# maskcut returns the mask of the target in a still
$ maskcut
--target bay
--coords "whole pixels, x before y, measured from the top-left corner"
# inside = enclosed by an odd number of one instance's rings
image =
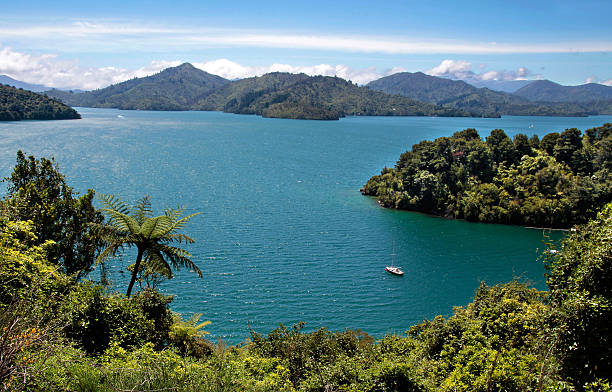
[[[185,270],[160,286],[161,291],[175,296],[171,309],[186,315],[199,312],[214,323],[207,327],[213,336],[235,344],[248,337],[250,328],[265,334],[278,325],[305,321],[309,330],[324,326],[329,329],[360,328],[375,336],[403,331],[426,318],[451,314],[453,306],[467,305],[481,281],[491,285],[519,277],[545,290],[544,268],[539,257],[549,241],[558,241],[564,234],[502,225],[477,224],[379,208],[374,199],[361,196],[358,189],[385,166],[393,166],[400,154],[419,141],[445,136],[469,127],[477,129],[483,138],[498,127],[511,136],[521,133],[540,135],[573,127],[583,130],[612,121],[612,115],[581,118],[535,117],[503,117],[499,119],[406,117],[351,117],[332,122],[284,120],[210,112],[150,112],[79,108],[83,120],[0,123],[0,176],[10,175],[18,148],[37,157],[54,157],[70,184],[81,193],[92,187],[99,193],[111,193],[131,202],[150,194],[157,212],[166,207],[185,206],[187,212],[203,211],[185,229],[197,242],[188,248],[204,275],[203,280]],[[127,274],[119,272],[134,261],[131,253],[108,263],[115,290],[125,292]],[[384,267],[389,263],[395,245],[396,262],[407,273],[402,278],[385,274]]]

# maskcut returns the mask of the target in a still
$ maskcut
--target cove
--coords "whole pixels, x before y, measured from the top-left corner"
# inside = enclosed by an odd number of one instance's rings
[[[377,337],[388,332],[401,332],[424,319],[451,312],[453,306],[467,305],[481,281],[491,285],[519,277],[544,290],[544,268],[539,258],[548,241],[558,241],[564,233],[450,220],[414,213],[381,209],[373,199],[361,196],[358,189],[384,166],[392,166],[400,154],[422,139],[432,140],[466,128],[476,128],[483,138],[496,128],[504,129],[509,136],[522,132],[529,136],[576,127],[583,130],[612,121],[612,115],[581,118],[537,117],[503,117],[499,119],[409,117],[351,117],[332,122],[284,120],[210,112],[149,112],[78,108],[84,119],[71,121],[32,121],[0,124],[0,175],[9,176],[18,149],[36,156],[54,157],[71,186],[83,193],[88,187],[132,201],[149,194],[158,213],[163,207],[187,206],[187,212],[203,211],[184,230],[197,241],[189,249],[204,274],[203,280],[185,270],[160,286],[161,291],[176,296],[171,308],[186,315],[198,311],[214,323],[207,327],[213,337],[236,343],[248,338],[249,328],[266,333],[278,325],[305,321],[309,330],[324,326],[329,329],[360,328]],[[118,291],[125,292],[128,276],[119,272],[134,261],[130,254],[109,263],[110,277]],[[404,268],[405,276],[400,278],[384,273],[384,268],[390,261],[395,243],[396,263]]]

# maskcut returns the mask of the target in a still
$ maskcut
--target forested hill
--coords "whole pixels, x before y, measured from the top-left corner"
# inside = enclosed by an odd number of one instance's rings
[[[265,75],[236,81],[220,89],[197,103],[193,109],[206,110],[220,110],[231,113],[256,114],[268,117],[306,119],[336,119],[348,115],[389,116],[470,116],[467,111],[441,107],[431,104],[419,102],[402,96],[373,91],[365,87],[360,87],[346,80],[336,77],[316,76],[312,77],[304,74],[270,73]]]
[[[564,86],[548,80],[538,80],[516,91],[514,94],[532,101],[559,102],[581,102],[586,103],[599,100],[612,100],[612,87],[596,83],[592,83],[576,86]]]
[[[60,99],[64,103],[75,106],[126,109],[127,110],[191,110],[194,103],[214,90],[231,82],[221,77],[207,73],[194,67],[189,62],[179,66],[168,68],[155,75],[141,78],[136,78],[98,90],[78,93],[55,90],[48,91],[47,95]]]
[[[371,82],[366,86],[371,89],[392,94],[397,94],[446,107],[470,112],[476,116],[523,115],[572,116],[584,116],[588,114],[594,114],[592,108],[574,103],[548,103],[532,102],[527,98],[504,92],[494,91],[487,88],[477,88],[465,82],[453,80],[427,75],[420,72],[414,73],[405,72],[394,74]]]
[[[370,89],[387,93],[406,96],[423,102],[436,103],[450,98],[473,93],[478,90],[477,88],[463,81],[430,76],[420,72],[413,73],[407,72],[401,72],[384,77],[373,81],[367,84]]]
[[[80,115],[72,108],[55,100],[33,92],[5,85],[0,84],[0,121],[39,120],[80,119]]]
[[[167,69],[155,75],[143,78],[137,78],[102,89],[88,92],[76,93],[54,90],[46,93],[74,106],[151,110],[209,110],[258,115],[281,118],[334,120],[347,115],[450,116],[471,116],[470,112],[460,109],[441,107],[427,103],[418,102],[406,97],[373,91],[336,77],[311,77],[304,74],[273,73],[232,82],[200,70],[187,63],[180,66]]]
[[[511,139],[501,130],[493,130],[484,142],[474,129],[469,129],[432,141],[422,141],[401,155],[395,167],[383,169],[380,175],[372,177],[362,189],[363,194],[377,197],[380,204],[385,207],[418,211],[449,217],[484,222],[558,228],[567,228],[576,223],[581,223],[594,216],[596,210],[612,200],[612,123],[583,132],[575,128],[559,133],[549,133],[541,139],[520,134]]]

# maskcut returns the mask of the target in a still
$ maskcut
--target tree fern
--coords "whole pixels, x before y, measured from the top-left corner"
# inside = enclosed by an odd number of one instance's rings
[[[149,195],[145,196],[132,206],[112,195],[101,195],[100,200],[105,207],[101,210],[109,218],[106,224],[97,225],[98,231],[105,242],[105,248],[98,257],[97,262],[102,262],[110,257],[115,256],[126,248],[136,247],[138,251],[135,263],[128,268],[132,275],[127,291],[129,297],[138,274],[155,274],[168,278],[172,277],[172,269],[188,268],[202,277],[202,272],[191,259],[192,255],[182,248],[170,245],[174,243],[193,243],[194,240],[178,231],[184,228],[187,222],[200,212],[186,216],[182,216],[184,208],[172,209],[166,209],[164,214],[159,216],[153,216]]]

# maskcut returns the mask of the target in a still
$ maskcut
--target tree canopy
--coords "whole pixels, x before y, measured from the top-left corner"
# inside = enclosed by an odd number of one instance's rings
[[[574,128],[558,133],[549,133],[540,140],[536,137],[528,138],[520,133],[511,140],[502,129],[493,130],[484,142],[473,128],[431,141],[422,141],[401,155],[394,168],[384,168],[380,174],[371,178],[361,190],[363,194],[377,197],[380,204],[385,207],[418,211],[473,221],[559,228],[566,228],[589,219],[606,203],[612,199],[612,123],[582,132]]]
[[[59,171],[53,159],[42,158],[37,160],[34,156],[26,156],[22,151],[18,151],[16,165],[10,177],[3,180],[7,183],[7,194],[0,204],[0,211],[8,220],[23,221],[31,221],[36,237],[35,245],[41,245],[49,241],[53,241],[48,250],[49,261],[60,266],[66,274],[73,275],[78,279],[86,274],[92,269],[101,243],[91,224],[101,224],[104,218],[93,206],[94,191],[90,189],[86,194],[79,197],[67,183],[64,177]]]
[[[73,109],[58,101],[33,92],[5,85],[0,84],[0,121],[37,120],[78,119],[82,117]]]

